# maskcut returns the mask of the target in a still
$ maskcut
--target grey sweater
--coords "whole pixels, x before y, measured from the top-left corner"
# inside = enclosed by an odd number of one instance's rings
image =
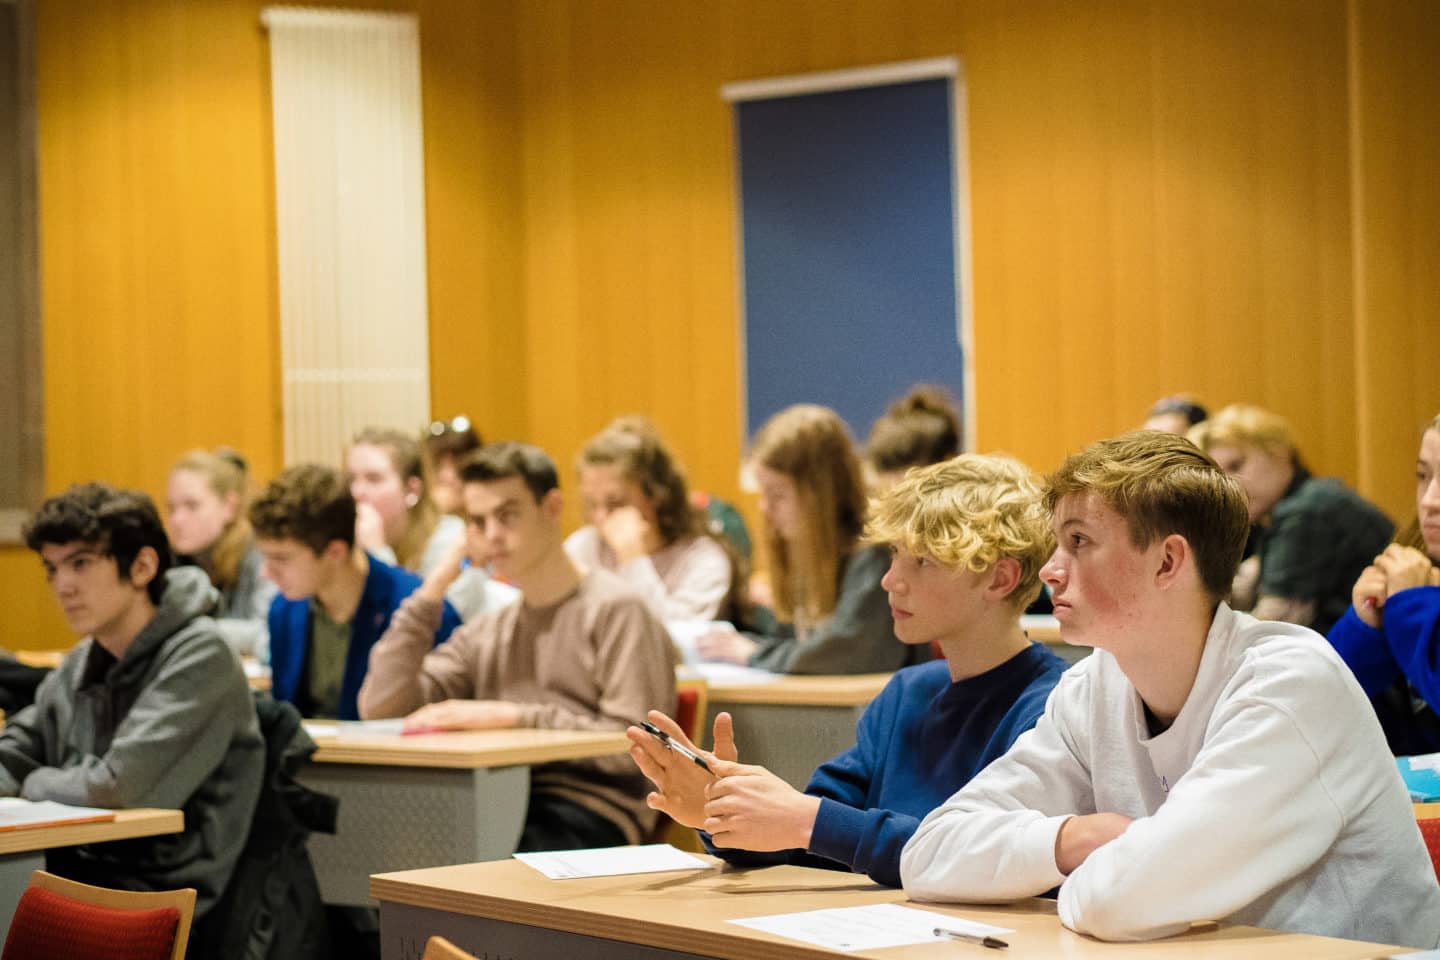
[[[49,856],[52,869],[75,879],[132,889],[169,889],[192,886],[197,890],[196,916],[203,916],[221,896],[247,837],[263,774],[264,752],[251,693],[239,662],[207,615],[216,602],[216,591],[197,567],[169,570],[158,612],[118,661],[91,638],[83,639],[37,690],[36,703],[10,718],[0,735],[0,795],[108,808],[180,808],[185,814],[185,829],[179,834],[54,850]]]

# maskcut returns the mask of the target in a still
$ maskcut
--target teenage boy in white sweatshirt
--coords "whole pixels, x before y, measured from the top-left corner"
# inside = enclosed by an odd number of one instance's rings
[[[1243,493],[1212,461],[1181,437],[1145,431],[1094,444],[1066,461],[1048,483],[1058,549],[1042,570],[1066,642],[1094,646],[1097,652],[1063,675],[1036,727],[922,822],[901,856],[905,891],[918,900],[997,902],[1035,895],[1059,885],[1058,913],[1066,927],[1104,939],[1140,940],[1182,933],[1193,921],[1221,920],[1283,930],[1422,947],[1440,943],[1440,894],[1411,807],[1369,703],[1348,669],[1321,638],[1308,629],[1236,613],[1223,603],[1246,538],[1248,516]]]

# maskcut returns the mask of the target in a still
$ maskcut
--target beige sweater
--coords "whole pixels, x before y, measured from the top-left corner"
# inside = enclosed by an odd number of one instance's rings
[[[367,676],[359,694],[359,712],[364,719],[403,716],[427,703],[450,699],[493,699],[519,704],[522,726],[573,730],[620,730],[642,719],[648,709],[673,710],[676,700],[673,649],[665,629],[636,594],[614,575],[602,570],[588,573],[574,592],[551,606],[536,608],[519,602],[462,625],[441,646],[430,649],[441,615],[441,606],[412,594],[396,612],[386,633],[372,648]],[[648,835],[656,816],[643,802],[649,785],[626,754],[606,758],[542,765],[532,772],[532,790],[559,795],[612,820],[633,843]]]
[[[708,536],[682,538],[654,553],[622,564],[594,526],[585,526],[566,539],[564,546],[572,561],[587,569],[602,568],[616,573],[645,598],[655,613],[665,621],[712,620],[719,616],[730,591],[732,576],[731,561],[724,548]]]

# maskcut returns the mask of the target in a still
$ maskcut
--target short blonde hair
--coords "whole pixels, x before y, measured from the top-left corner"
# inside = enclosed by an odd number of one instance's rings
[[[1044,505],[1053,513],[1061,498],[1094,493],[1126,521],[1132,545],[1142,550],[1172,533],[1184,536],[1194,554],[1197,570],[1207,592],[1218,601],[1228,595],[1248,537],[1249,519],[1246,497],[1238,482],[1187,439],[1159,431],[1140,431],[1097,442],[1067,458],[1047,480]]]
[[[1022,575],[1008,599],[1018,610],[1027,607],[1041,592],[1040,569],[1055,549],[1048,511],[1044,508],[1041,479],[1021,462],[1004,455],[964,454],[941,463],[909,470],[898,485],[871,502],[871,516],[865,535],[869,542],[897,545],[912,553],[931,558],[953,571],[985,572],[1006,556],[1018,562]]]
[[[1297,458],[1292,432],[1287,420],[1279,415],[1256,406],[1247,404],[1231,404],[1207,420],[1195,425],[1185,434],[1188,440],[1207,453],[1217,446],[1228,445],[1241,445],[1255,447],[1278,459],[1292,461]]]

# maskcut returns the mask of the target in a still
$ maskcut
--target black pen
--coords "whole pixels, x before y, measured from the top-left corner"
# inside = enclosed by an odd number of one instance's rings
[[[689,759],[706,772],[714,776],[713,772],[704,758],[681,744],[675,742],[669,735],[647,720],[642,720],[640,725],[656,739],[660,741],[667,749],[675,752]]]
[[[998,949],[1009,947],[1008,942],[986,935],[971,934],[940,927],[935,927],[932,932],[933,936],[961,941]]]

